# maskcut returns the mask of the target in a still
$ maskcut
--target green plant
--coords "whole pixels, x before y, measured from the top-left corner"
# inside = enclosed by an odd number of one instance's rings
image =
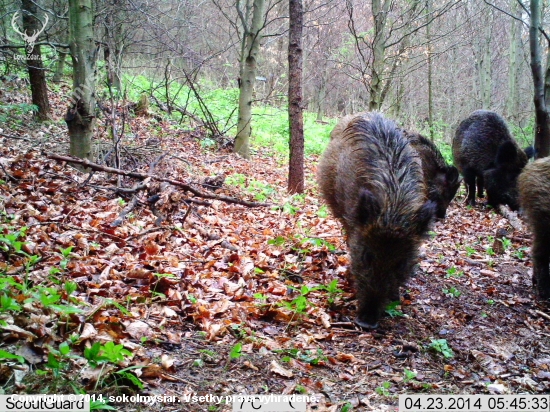
[[[403,378],[404,383],[407,383],[413,381],[416,377],[418,373],[407,369],[405,369],[404,372],[404,380]]]
[[[232,175],[226,176],[225,183],[232,186],[236,186],[246,190],[246,191],[254,196],[255,200],[260,201],[265,201],[269,197],[275,193],[275,189],[267,183],[253,179],[249,179],[243,174],[236,173]]]
[[[505,237],[502,238],[498,240],[502,243],[504,250],[508,250],[511,249],[512,245],[512,241],[509,239]]]
[[[459,290],[453,286],[454,287],[447,288],[443,288],[442,291],[446,296],[458,298],[461,294],[460,290]]]
[[[494,249],[491,247],[493,246],[488,246],[486,249],[486,253],[490,256],[494,256],[495,254]],[[488,243],[490,244],[490,245],[494,244],[494,236],[487,236]]]
[[[342,406],[341,412],[349,412],[353,410],[353,407],[351,403],[348,402]]]
[[[57,350],[49,345],[48,348],[48,355],[47,362],[45,366],[50,371],[44,370],[37,370],[38,375],[46,375],[50,373],[57,379],[62,377],[69,368],[69,360],[72,358],[79,358],[75,355],[71,354],[71,348],[69,342],[62,342],[59,346]]]
[[[93,367],[96,367],[101,364],[107,363],[111,363],[116,365],[128,358],[134,357],[131,352],[124,348],[122,344],[116,345],[111,341],[103,345],[96,341],[90,348],[84,348],[84,356]]]
[[[295,215],[300,209],[289,202],[286,202],[283,206],[283,212],[288,214],[291,215]]]
[[[467,256],[470,257],[476,253],[476,251],[473,247],[467,246],[466,245],[466,249],[465,247],[467,254]]]
[[[65,270],[69,262],[69,257],[74,247],[75,246],[69,246],[66,248],[61,248],[59,249],[62,255],[63,259],[59,262],[59,266],[64,270]]]
[[[143,367],[141,366],[132,366],[115,372],[116,375],[122,379],[130,382],[134,385],[139,389],[143,389],[144,385],[138,377],[134,374],[130,373],[130,370],[136,369],[140,369]]]
[[[296,359],[314,366],[318,365],[323,362],[326,362],[328,359],[321,349],[318,349],[314,351],[308,350],[303,351],[299,349],[293,348],[294,349],[275,350],[275,352],[284,356],[280,359],[284,362],[288,362],[292,359]]]
[[[4,293],[3,292],[0,296],[0,312],[17,312],[21,311],[21,307],[17,302],[16,300]]]
[[[246,176],[243,174],[235,173],[237,174],[230,175],[226,177],[225,182],[227,185],[234,186],[245,187],[246,183]]]
[[[13,253],[26,253],[21,250],[25,242],[19,239],[25,237],[27,228],[22,226],[18,231],[6,234],[0,235],[0,251],[8,254]]]
[[[455,267],[454,266],[448,269],[447,270],[446,278],[454,277],[459,278],[463,276],[464,275],[463,271],[460,271]]]
[[[242,350],[242,344],[243,343],[239,342],[237,344],[233,346],[230,352],[230,359],[238,359],[243,355]]]
[[[305,296],[301,295],[291,301],[282,301],[277,304],[295,313],[300,315],[305,313],[307,308],[311,304]]]
[[[300,394],[306,394],[308,392],[306,387],[303,386],[299,384],[295,386],[295,391]]]
[[[314,306],[307,298],[308,294],[314,291],[322,290],[326,287],[323,285],[316,286],[314,287],[310,287],[306,285],[302,285],[300,289],[290,287],[294,290],[299,292],[301,294],[299,296],[291,301],[282,301],[277,304],[297,314],[304,314],[308,306]]]
[[[327,285],[323,285],[322,287],[328,294],[329,295],[328,300],[329,305],[332,305],[338,297],[339,297],[343,294],[343,290],[338,287],[338,279],[334,279]]]
[[[525,257],[525,251],[529,248],[524,247],[521,247],[517,250],[516,250],[514,254],[517,259],[523,260]]]
[[[327,205],[324,205],[320,207],[317,212],[317,216],[321,218],[326,218],[330,215],[329,212]]]
[[[436,353],[438,353],[442,355],[446,358],[450,358],[454,357],[454,353],[450,347],[449,346],[446,339],[432,339],[430,344],[428,345],[428,349]]]
[[[390,396],[390,394],[389,390],[391,386],[391,382],[386,382],[388,381],[384,382],[383,381],[382,385],[376,388],[375,387],[375,392],[380,395],[385,396]]]
[[[0,360],[15,360],[20,363],[24,365],[25,361],[24,357],[17,355],[15,355],[11,353],[0,349]]]
[[[394,301],[392,302],[391,302],[386,306],[385,311],[390,317],[400,317],[404,316],[403,312],[398,309],[400,306],[400,301]]]

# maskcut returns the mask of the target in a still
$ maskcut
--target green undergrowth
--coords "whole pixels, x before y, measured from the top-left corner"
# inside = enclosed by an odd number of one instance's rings
[[[25,329],[26,342],[4,343],[0,351],[0,365],[6,365],[13,370],[28,370],[21,381],[28,393],[39,394],[92,394],[99,390],[116,392],[118,387],[141,389],[144,385],[131,369],[123,367],[134,355],[120,344],[92,342],[79,336],[80,324],[74,319],[82,319],[89,310],[89,305],[78,296],[78,284],[71,280],[67,266],[74,257],[72,253],[72,246],[51,251],[46,257],[37,252],[31,253],[27,237],[28,227],[20,225],[16,216],[0,210],[0,299],[0,329],[7,333]],[[85,387],[79,374],[84,369],[98,377],[92,387]],[[13,393],[15,389],[13,379],[2,382],[1,393]],[[113,408],[100,401],[91,401],[92,410]],[[35,323],[38,318],[48,328],[47,336],[39,337],[45,331]],[[43,353],[41,362],[29,356],[34,352]],[[21,383],[16,392],[21,393]]]

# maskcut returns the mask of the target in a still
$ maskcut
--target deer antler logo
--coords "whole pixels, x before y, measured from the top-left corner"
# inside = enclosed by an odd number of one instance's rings
[[[17,33],[22,36],[27,45],[26,49],[28,53],[31,53],[35,45],[35,43],[39,35],[43,32],[47,25],[49,19],[47,14],[45,14],[45,21],[42,28],[33,32],[33,34],[29,36],[26,32],[21,32],[18,28],[16,20],[19,12],[16,12],[13,16],[11,21],[13,29]]]

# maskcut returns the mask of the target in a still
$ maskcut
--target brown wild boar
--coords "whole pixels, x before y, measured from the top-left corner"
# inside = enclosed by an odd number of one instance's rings
[[[416,261],[418,250],[434,216],[436,204],[426,198],[422,168],[419,156],[395,124],[378,113],[363,113],[345,121],[345,127],[336,125],[336,133],[331,133],[331,142],[320,160],[317,177],[321,192],[335,217],[341,220],[346,232],[351,261],[350,271],[355,281],[358,304],[356,323],[365,328],[375,328],[389,298],[398,297],[398,291],[411,272]]]

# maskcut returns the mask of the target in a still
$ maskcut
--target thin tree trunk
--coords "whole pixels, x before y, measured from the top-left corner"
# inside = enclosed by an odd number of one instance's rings
[[[538,158],[545,157],[550,154],[550,118],[545,99],[545,80],[543,76],[542,59],[542,51],[539,39],[539,32],[541,24],[541,4],[540,0],[531,0],[530,7],[531,14],[529,34],[531,61],[531,65],[534,87],[534,98],[536,126],[535,131],[535,146]]]
[[[288,189],[289,193],[304,193],[304,147],[302,93],[302,40],[303,18],[303,9],[302,0],[289,0],[289,16],[290,20],[288,53],[289,69],[289,87],[288,91],[289,107],[290,145],[289,171],[288,180]]]
[[[518,81],[520,73],[519,71],[519,67],[521,60],[522,48],[521,31],[520,22],[515,19],[511,19],[510,37],[509,58],[508,81],[508,97],[506,105],[506,113],[509,120],[516,122],[520,119],[518,116],[520,99],[519,94]],[[511,13],[515,16],[521,17],[521,7],[517,0],[510,0],[510,5]]]
[[[432,0],[426,0],[426,14],[427,22],[426,26],[427,48],[427,54],[428,76],[427,83],[428,81],[428,118],[429,136],[431,141],[434,141],[434,137],[433,94],[433,73],[432,50],[432,40],[430,18],[430,14],[432,10]]]
[[[68,128],[70,140],[70,154],[80,158],[91,158],[91,139],[94,131],[96,118],[95,113],[96,102],[95,95],[95,71],[97,51],[94,40],[93,31],[93,19],[92,0],[69,0],[69,42],[73,66],[73,93],[71,97],[71,103],[67,111],[65,118]]]
[[[482,34],[478,40],[478,65],[479,87],[481,105],[483,109],[488,109],[491,107],[492,87],[492,60],[491,62],[492,52],[491,44],[492,42],[492,20],[493,12],[491,6],[484,5],[483,11],[487,16],[487,21],[484,22],[484,26],[482,30]]]
[[[37,45],[33,45],[32,49],[28,51],[30,44],[26,51],[27,53],[26,62],[31,90],[32,99],[32,103],[38,107],[36,114],[36,118],[41,121],[50,119],[51,110],[48,98],[45,71],[42,62],[41,48]],[[23,31],[29,35],[42,29],[42,23],[37,19],[36,14],[38,9],[36,4],[31,0],[22,0],[23,20]]]
[[[253,7],[252,20],[249,31],[247,29],[246,22],[243,22],[245,40],[245,45],[242,56],[239,90],[239,109],[237,129],[237,134],[235,140],[234,151],[246,159],[250,158],[250,143],[252,114],[253,92],[257,69],[257,60],[259,52],[261,36],[260,33],[263,27],[265,0],[254,0]]]
[[[383,73],[385,65],[385,47],[386,35],[385,30],[387,14],[387,8],[390,2],[384,2],[380,0],[372,0],[372,12],[374,23],[373,58],[371,72],[369,110],[379,110],[382,104],[381,97],[383,86]]]

